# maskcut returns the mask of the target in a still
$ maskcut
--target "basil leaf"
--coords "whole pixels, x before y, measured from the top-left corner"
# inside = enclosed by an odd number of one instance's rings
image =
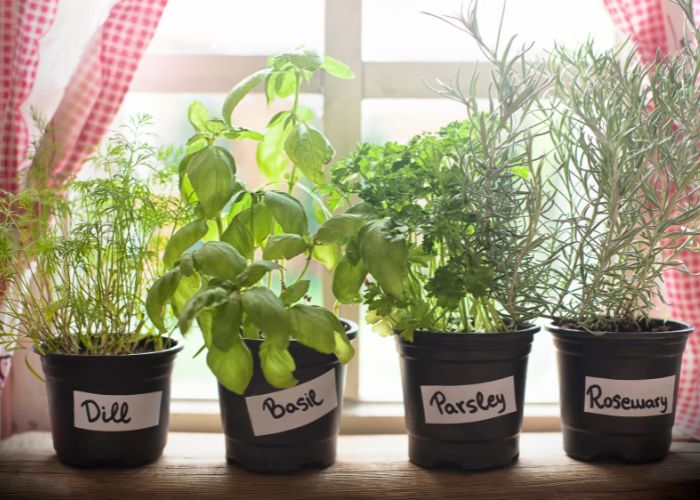
[[[234,286],[239,287],[246,287],[254,285],[268,273],[274,270],[282,269],[279,265],[273,262],[263,261],[257,261],[251,264],[243,271],[238,275],[234,281]]]
[[[284,146],[284,150],[291,161],[308,177],[310,181],[317,185],[321,185],[325,183],[325,177],[323,166],[330,162],[335,154],[334,150],[326,136],[317,129],[312,126],[305,123],[299,123],[291,132],[285,141]]]
[[[210,119],[206,121],[205,125],[205,129],[209,132],[215,134],[219,134],[223,131],[228,129],[230,127],[224,121],[219,118],[213,118],[215,119]]]
[[[168,242],[165,249],[163,259],[167,268],[172,268],[174,264],[180,257],[182,253],[194,245],[207,234],[208,228],[205,220],[196,220],[187,224],[174,233]]]
[[[189,330],[193,321],[204,311],[215,307],[226,302],[229,298],[229,293],[225,290],[218,287],[212,288],[205,288],[199,291],[191,297],[185,305],[179,317],[179,326],[182,334],[185,335]],[[206,335],[208,328],[202,328],[204,334],[205,332],[205,342],[210,345],[210,338]]]
[[[292,71],[282,70],[280,71],[274,71],[267,76],[265,83],[265,90],[267,103],[269,106],[276,97],[285,98],[290,96],[295,93],[297,85],[296,82],[296,74]]]
[[[335,346],[334,353],[340,362],[344,364],[349,362],[353,358],[355,351],[348,338],[345,332],[340,332],[336,330],[334,333],[335,341]]]
[[[180,280],[175,291],[172,296],[171,303],[174,311],[178,317],[188,300],[200,289],[200,280],[198,275],[193,275],[187,276],[183,275]]]
[[[312,199],[312,208],[314,217],[319,225],[324,223],[325,221],[329,219],[329,210],[324,206],[322,201],[315,195]]]
[[[345,256],[354,267],[361,259],[358,238],[353,236],[347,243],[345,247]]]
[[[310,71],[314,71],[320,67],[323,62],[322,58],[317,52],[312,49],[306,48],[300,48],[293,51],[281,54],[272,58],[267,65],[279,69],[285,66],[285,64],[290,63],[300,69]]]
[[[406,243],[403,238],[389,235],[385,232],[382,221],[372,221],[363,227],[359,236],[361,258],[365,263],[369,272],[387,293],[401,299],[405,279],[408,273],[408,252]]]
[[[207,355],[207,364],[219,382],[227,389],[239,395],[243,395],[251,380],[254,366],[252,354],[245,343],[239,339],[232,347],[227,350],[223,351],[213,346],[209,347]]]
[[[324,267],[330,271],[334,269],[342,258],[342,252],[338,244],[332,243],[325,245],[314,245],[312,253],[312,257],[323,265]]]
[[[186,155],[192,155],[207,147],[208,143],[206,137],[202,134],[198,133],[187,141],[185,151]]]
[[[207,121],[209,120],[209,113],[205,105],[197,100],[190,104],[188,111],[188,119],[190,123],[196,130],[201,131],[206,130]]]
[[[284,305],[280,300],[271,290],[261,287],[255,287],[249,289],[242,293],[242,301],[244,310],[249,320],[257,326],[265,335],[268,341],[272,342],[278,347],[284,349],[288,346],[289,338],[289,319],[287,310]]]
[[[252,74],[235,85],[229,92],[224,102],[222,109],[222,115],[225,121],[231,126],[231,116],[234,109],[243,98],[246,95],[261,82],[265,79],[270,70],[268,69],[263,69]]]
[[[246,260],[235,248],[226,242],[216,241],[211,241],[206,243],[200,248],[194,251],[192,255],[195,267],[199,273],[212,277],[217,277],[229,280],[233,280],[246,268]]]
[[[181,186],[183,177],[187,170],[187,167],[193,155],[194,154],[186,154],[180,161],[178,165],[178,172],[180,184]]]
[[[274,223],[271,211],[262,203],[257,203],[250,208],[246,209],[241,212],[233,219],[232,223],[235,222],[246,228],[248,232],[253,234],[253,238],[254,246],[258,246],[274,231]]]
[[[264,203],[270,210],[274,218],[280,225],[286,233],[290,233],[302,235],[307,233],[308,229],[308,221],[303,207],[298,200],[286,193],[278,191],[267,191],[264,195]]]
[[[323,69],[331,75],[337,78],[346,80],[355,78],[354,72],[350,68],[350,67],[338,60],[325,54],[321,68]]]
[[[241,255],[247,259],[252,259],[255,250],[253,237],[247,227],[242,222],[240,217],[235,217],[221,236],[221,240],[231,245],[238,250]]]
[[[357,262],[354,266],[347,257],[343,257],[334,272],[332,284],[332,290],[335,297],[341,304],[352,304],[361,302],[360,290],[365,278],[367,274],[367,270],[363,262]]]
[[[259,170],[268,182],[278,182],[282,180],[285,172],[289,164],[289,160],[284,151],[284,144],[291,130],[290,128],[284,126],[284,122],[280,122],[272,125],[267,129],[262,140],[258,145],[256,151],[256,158]]]
[[[308,305],[298,304],[289,309],[290,321],[291,328],[295,339],[301,343],[319,352],[329,354],[333,352],[335,348],[335,342],[334,331],[343,329],[342,325],[334,314],[322,307],[314,305]]]
[[[286,306],[290,306],[298,301],[306,295],[309,289],[310,285],[310,280],[300,280],[282,290],[280,294],[280,299]]]
[[[187,166],[187,175],[206,218],[216,218],[234,193],[234,183],[236,168],[234,159],[227,149],[218,146],[208,146],[193,155]]]
[[[244,128],[232,127],[222,133],[223,137],[233,140],[239,140],[248,139],[258,141],[262,141],[265,137],[257,131],[250,130]]]
[[[222,351],[226,351],[232,347],[236,342],[240,342],[240,332],[242,321],[242,306],[240,298],[236,297],[231,297],[230,299],[212,310],[211,337],[211,345],[216,348]]]
[[[363,220],[362,216],[354,214],[344,214],[331,217],[320,226],[313,239],[322,244],[339,242],[358,233],[363,224]]]
[[[164,310],[165,306],[177,289],[181,276],[179,269],[173,269],[155,281],[147,293],[146,304],[146,311],[151,321],[161,332],[165,332],[166,328],[164,322]]]
[[[293,374],[296,369],[294,360],[286,347],[279,347],[268,338],[261,343],[259,354],[262,370],[266,380],[274,387],[281,389],[292,387],[298,383]]]
[[[263,253],[263,258],[269,260],[290,259],[304,252],[309,246],[301,235],[284,233],[273,235],[268,238]]]
[[[176,264],[179,268],[183,276],[191,277],[194,273],[193,251],[194,250],[187,250],[182,254]]]

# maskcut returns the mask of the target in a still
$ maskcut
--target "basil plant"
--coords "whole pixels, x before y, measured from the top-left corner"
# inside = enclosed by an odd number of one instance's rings
[[[301,88],[318,70],[342,79],[353,78],[353,72],[341,62],[305,48],[269,58],[268,67],[252,74],[234,86],[225,99],[221,118],[212,118],[202,103],[194,102],[189,109],[188,118],[195,130],[179,167],[181,197],[191,209],[191,220],[170,238],[163,256],[168,271],[153,284],[147,297],[147,309],[152,320],[162,331],[166,330],[166,306],[170,304],[183,334],[187,334],[195,320],[201,329],[209,367],[223,386],[239,395],[244,393],[252,377],[254,364],[251,352],[243,339],[262,339],[259,354],[261,368],[267,381],[274,387],[287,388],[295,385],[295,362],[288,349],[291,338],[321,353],[335,354],[343,364],[352,358],[354,351],[337,316],[326,308],[310,303],[308,269],[313,260],[332,270],[342,258],[341,242],[347,232],[354,230],[356,219],[347,216],[333,217],[321,198],[327,190],[324,168],[333,158],[334,150],[327,137],[311,124],[312,113],[298,104]],[[262,133],[235,126],[231,118],[234,109],[257,85],[263,85],[268,104],[277,99],[290,98],[291,107],[274,115]],[[250,190],[236,177],[236,161],[228,149],[217,144],[220,139],[257,140],[257,166],[268,183],[260,189]],[[303,269],[292,277],[288,263],[298,258]],[[314,207],[308,213],[300,199]]]

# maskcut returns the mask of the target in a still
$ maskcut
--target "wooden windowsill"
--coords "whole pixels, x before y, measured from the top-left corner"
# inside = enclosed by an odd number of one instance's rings
[[[407,440],[405,435],[344,435],[339,438],[337,464],[323,470],[314,469],[292,474],[255,474],[226,463],[224,456],[224,440],[222,434],[204,433],[171,433],[163,457],[153,464],[133,469],[78,469],[62,465],[54,455],[50,435],[46,433],[27,433],[18,435],[0,443],[0,497],[5,498],[140,498],[174,498],[184,496],[215,498],[408,498],[423,497],[462,498],[468,496],[495,498],[590,497],[680,498],[691,497],[700,490],[700,443],[674,441],[670,455],[662,462],[640,465],[585,463],[571,459],[562,452],[560,433],[523,433],[521,439],[521,457],[510,468],[468,474],[458,470],[431,470],[418,467],[407,461]]]

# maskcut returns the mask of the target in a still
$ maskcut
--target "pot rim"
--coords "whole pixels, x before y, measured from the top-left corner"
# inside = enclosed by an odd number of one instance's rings
[[[33,352],[39,354],[41,358],[53,357],[55,359],[67,359],[72,358],[84,360],[111,359],[127,359],[142,358],[158,356],[169,354],[175,354],[184,349],[184,344],[170,337],[162,336],[161,338],[165,341],[171,343],[170,347],[160,350],[135,353],[119,354],[106,354],[102,355],[94,354],[80,354],[57,352],[46,352],[42,355],[35,346],[32,348]]]
[[[444,338],[471,338],[475,339],[484,338],[492,339],[502,337],[511,337],[515,335],[533,334],[538,332],[542,329],[540,326],[533,323],[525,323],[517,330],[510,332],[455,332],[439,331],[417,330],[414,333],[414,340],[416,335],[427,340],[431,336],[436,336]],[[402,339],[400,331],[394,329],[394,335],[395,335]]]
[[[658,340],[676,337],[684,335],[688,335],[694,331],[694,327],[688,323],[678,320],[670,319],[648,318],[652,321],[658,321],[665,324],[670,324],[675,327],[673,330],[660,332],[652,332],[648,331],[638,332],[595,332],[557,326],[550,322],[543,328],[559,338],[598,339],[625,340]]]

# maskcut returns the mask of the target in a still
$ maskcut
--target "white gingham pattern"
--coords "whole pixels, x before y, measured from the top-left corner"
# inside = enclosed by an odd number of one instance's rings
[[[696,439],[700,439],[700,276],[694,276],[674,271],[666,271],[664,275],[665,293],[670,306],[671,316],[694,325],[696,331],[690,335],[683,359],[677,404],[676,428]],[[668,52],[667,31],[667,18],[664,8],[663,0],[603,0],[618,28],[625,34],[629,34],[637,45],[640,57],[645,61],[654,59],[659,49],[663,54]],[[700,255],[688,251],[679,256],[685,262],[691,273],[700,273]],[[700,22],[700,0],[694,0],[693,9],[696,23]],[[682,33],[682,30],[676,29],[675,33]]]

